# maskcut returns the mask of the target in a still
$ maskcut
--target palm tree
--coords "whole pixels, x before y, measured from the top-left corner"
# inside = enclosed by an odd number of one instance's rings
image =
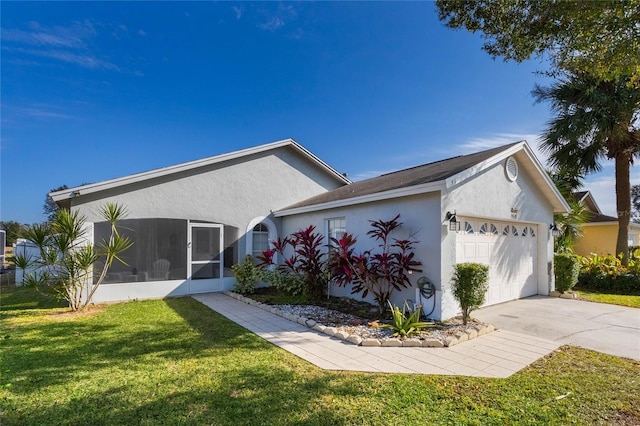
[[[555,117],[548,123],[548,127],[542,136],[542,148],[550,154],[550,164],[555,167],[563,166],[587,174],[601,170],[603,160],[612,158],[615,162],[615,184],[618,225],[616,252],[622,253],[624,266],[628,264],[628,230],[631,208],[630,185],[630,166],[640,155],[640,88],[633,86],[627,76],[606,81],[600,80],[583,73],[576,72],[549,87],[536,86],[533,93],[538,102],[549,101]]]

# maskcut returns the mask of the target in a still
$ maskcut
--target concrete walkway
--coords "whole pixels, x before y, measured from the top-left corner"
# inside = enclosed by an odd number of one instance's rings
[[[570,344],[618,356],[640,360],[640,309],[607,304],[540,296],[534,296],[480,309],[473,312],[473,316],[481,321],[493,324],[500,329],[548,339],[560,344]]]
[[[256,307],[241,302],[221,293],[210,293],[191,296],[196,300],[268,341],[292,353],[325,370],[339,370],[386,373],[399,373],[457,375],[497,378],[508,377],[559,347],[559,343],[510,331],[499,330],[450,348],[424,348],[360,347],[325,335]]]

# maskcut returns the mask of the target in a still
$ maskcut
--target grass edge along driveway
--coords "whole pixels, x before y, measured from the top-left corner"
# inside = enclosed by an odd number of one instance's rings
[[[1,323],[0,417],[2,425],[83,424],[212,424],[216,425],[297,424],[385,424],[637,424],[640,420],[640,363],[573,347],[563,347],[508,379],[332,372],[323,371],[267,342],[189,298],[124,303],[102,307],[85,314],[70,314],[24,289],[4,290],[0,291]]]

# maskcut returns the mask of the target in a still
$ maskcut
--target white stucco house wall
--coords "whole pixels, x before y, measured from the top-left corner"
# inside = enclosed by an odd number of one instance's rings
[[[424,272],[411,275],[412,287],[394,294],[391,302],[415,301],[417,283],[423,276],[436,286],[435,296],[423,302],[433,319],[445,319],[457,315],[460,309],[451,292],[451,277],[455,263],[472,261],[490,265],[490,286],[487,296],[487,305],[537,294],[546,294],[553,289],[553,240],[549,229],[555,213],[566,213],[569,207],[556,189],[526,142],[520,142],[473,154],[452,158],[353,183],[293,140],[289,139],[249,149],[99,183],[69,189],[50,194],[58,204],[82,212],[94,225],[93,234],[97,240],[103,231],[96,212],[105,202],[119,202],[127,207],[129,219],[123,224],[136,243],[127,257],[128,267],[114,267],[107,282],[96,293],[95,302],[174,296],[231,289],[234,282],[230,267],[246,254],[255,254],[274,240],[312,225],[325,236],[346,231],[359,237],[358,250],[370,249],[374,243],[366,237],[370,220],[389,220],[399,213],[403,227],[395,232],[400,239],[413,234],[418,243],[415,252]],[[329,286],[331,295],[350,295],[350,288]],[[451,221],[455,218],[460,230],[450,230]]]
[[[114,264],[105,282],[94,295],[94,303],[102,302],[166,297],[232,289],[234,282],[231,266],[253,251],[255,234],[264,246],[281,234],[281,221],[271,213],[303,199],[346,185],[350,181],[293,140],[288,139],[252,148],[111,180],[67,189],[49,194],[56,203],[84,215],[93,227],[92,232],[96,242],[106,237],[107,227],[100,223],[99,208],[109,202],[118,203],[126,207],[128,218],[120,223],[120,230],[134,241],[134,246],[122,255],[128,265]],[[258,224],[260,232],[252,232]]]

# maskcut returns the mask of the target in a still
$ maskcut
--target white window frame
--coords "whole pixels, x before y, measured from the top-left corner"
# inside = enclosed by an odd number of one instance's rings
[[[261,224],[265,225],[268,230],[268,240],[270,244],[273,241],[277,240],[278,236],[277,232],[277,228],[274,222],[270,219],[266,217],[257,217],[250,221],[246,228],[245,237],[245,255],[249,254],[253,255],[253,230],[256,225]],[[273,259],[277,264],[277,254],[275,254]]]
[[[325,220],[325,225],[327,238],[326,239],[327,247],[331,247],[331,238],[335,238],[340,239],[346,232],[346,219],[343,215],[343,217],[337,217],[329,218]],[[342,221],[342,232],[339,238],[336,232],[332,232],[332,222],[337,221]],[[336,229],[340,229],[339,227]]]

